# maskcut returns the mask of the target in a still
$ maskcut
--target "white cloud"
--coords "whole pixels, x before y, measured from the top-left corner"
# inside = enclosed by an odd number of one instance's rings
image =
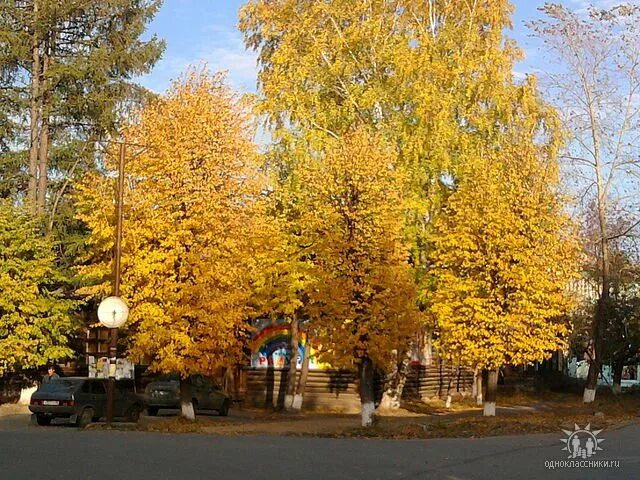
[[[242,91],[255,91],[256,86],[257,70],[256,62],[257,56],[256,52],[246,50],[240,33],[235,30],[225,29],[215,24],[206,29],[205,41],[198,49],[197,62],[206,62],[213,71],[227,70],[229,74],[229,81],[236,88]]]
[[[172,80],[176,79],[191,66],[198,67],[205,63],[212,72],[223,71],[228,71],[228,82],[237,90],[243,92],[253,92],[256,88],[257,69],[255,52],[245,50],[241,34],[237,30],[217,24],[211,24],[198,33],[198,43],[182,52],[176,50],[169,45],[164,57],[158,63],[151,74],[145,76],[140,79],[142,84],[156,92],[164,92]]]

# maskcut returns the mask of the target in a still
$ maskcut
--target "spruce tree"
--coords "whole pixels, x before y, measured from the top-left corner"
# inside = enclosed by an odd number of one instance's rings
[[[131,103],[141,100],[148,92],[134,82],[136,77],[150,71],[163,52],[164,43],[155,36],[143,41],[141,37],[146,27],[161,6],[161,0],[103,0],[98,2],[86,0],[7,0],[0,9],[0,42],[2,49],[3,80],[0,101],[6,103],[14,113],[10,118],[24,123],[22,127],[27,133],[18,138],[11,138],[12,150],[20,153],[27,180],[20,186],[33,213],[44,214],[61,192],[68,188],[67,177],[80,174],[89,167],[93,158],[93,144],[103,136],[117,132],[119,118]],[[9,124],[0,117],[0,138]],[[49,185],[52,177],[63,180],[55,185]],[[11,157],[3,156],[3,164]]]

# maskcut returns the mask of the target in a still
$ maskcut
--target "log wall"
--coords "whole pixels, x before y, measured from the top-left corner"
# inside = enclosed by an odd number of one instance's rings
[[[356,372],[347,370],[311,370],[309,374],[305,391],[304,409],[313,410],[325,410],[349,413],[359,411],[360,407]],[[435,397],[445,397],[449,395],[466,395],[471,393],[474,372],[459,368],[453,368],[440,364],[428,367],[411,367],[403,392],[403,399],[425,399]],[[288,368],[280,369],[246,368],[243,373],[242,401],[245,405],[262,408],[278,409],[283,407]],[[376,398],[381,399],[384,383],[382,377],[376,377]]]

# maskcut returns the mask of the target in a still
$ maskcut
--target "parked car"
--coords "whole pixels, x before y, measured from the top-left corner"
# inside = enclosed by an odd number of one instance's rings
[[[66,418],[80,427],[84,427],[93,421],[97,421],[106,415],[107,395],[107,380],[103,379],[76,377],[66,377],[57,379],[43,385],[32,395],[29,407],[39,425],[49,425],[54,418]],[[136,422],[144,408],[144,404],[141,398],[135,394],[132,381],[116,381],[116,387],[114,393],[114,418],[125,418],[129,421]]]
[[[186,379],[190,389],[194,410],[216,410],[222,416],[227,416],[231,405],[231,397],[225,394],[217,384],[203,375],[196,374],[190,376]],[[180,409],[180,378],[176,373],[162,376],[148,384],[143,397],[148,414],[152,416],[157,415],[160,409]]]

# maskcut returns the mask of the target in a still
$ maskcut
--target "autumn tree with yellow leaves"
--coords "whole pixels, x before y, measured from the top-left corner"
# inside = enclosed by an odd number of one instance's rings
[[[401,214],[405,221],[403,233],[414,278],[420,292],[427,292],[431,221],[440,211],[447,193],[446,179],[457,171],[469,155],[473,137],[483,138],[494,125],[494,115],[488,108],[502,92],[502,86],[512,81],[513,64],[521,54],[514,44],[505,38],[504,31],[510,27],[513,8],[509,1],[473,2],[462,0],[338,0],[327,2],[308,0],[249,0],[240,12],[240,25],[247,46],[258,52],[259,113],[267,119],[276,147],[273,151],[276,161],[287,164],[287,174],[295,175],[295,169],[305,161],[299,150],[321,150],[327,136],[339,141],[357,126],[365,125],[391,145],[391,163],[403,168],[402,189],[405,207]],[[399,385],[394,397],[400,397],[409,362],[405,354],[410,344],[399,350],[391,384]],[[421,295],[419,301],[424,306],[430,302],[428,295]],[[298,160],[291,165],[291,156]]]
[[[301,192],[303,234],[313,252],[314,272],[318,280],[309,297],[309,312],[316,331],[320,357],[336,367],[358,367],[363,426],[372,425],[374,409],[373,382],[375,368],[387,368],[393,358],[393,350],[401,349],[416,330],[420,315],[417,306],[417,293],[408,261],[408,252],[403,242],[404,208],[402,185],[404,172],[393,164],[390,149],[374,135],[362,128],[337,140],[327,138],[325,149],[311,156],[297,170],[296,174],[305,187]]]
[[[267,119],[275,141],[284,149],[298,148],[298,142],[322,143],[327,135],[338,139],[361,123],[376,131],[392,145],[396,159],[406,170],[406,198],[410,202],[405,233],[409,241],[416,276],[425,264],[425,236],[429,228],[427,218],[440,207],[441,190],[438,181],[441,173],[456,167],[466,146],[464,137],[473,117],[483,117],[486,112],[484,106],[496,95],[495,86],[512,75],[513,63],[521,54],[512,42],[505,40],[503,31],[511,25],[512,6],[509,1],[473,2],[461,0],[337,0],[326,2],[311,0],[249,0],[241,10],[239,25],[247,46],[258,52],[258,80],[261,97],[257,110]]]
[[[537,97],[534,82],[530,80],[522,85],[503,87],[501,100],[490,106],[495,116],[495,124],[486,130],[486,137],[469,142],[468,155],[456,176],[449,179],[450,191],[443,210],[435,221],[430,254],[433,289],[429,294],[437,335],[437,345],[443,355],[474,369],[484,370],[488,381],[484,415],[495,415],[495,387],[498,369],[506,365],[523,365],[544,360],[553,352],[565,346],[568,329],[565,315],[570,312],[572,302],[567,287],[576,274],[578,254],[575,232],[569,220],[562,197],[558,193],[559,169],[557,153],[560,142],[556,117]]]
[[[138,119],[124,131],[122,139],[139,150],[126,161],[122,294],[131,309],[127,339],[128,353],[133,360],[149,359],[153,370],[165,372],[178,371],[183,377],[192,372],[213,373],[216,368],[235,362],[241,355],[249,317],[252,261],[259,246],[260,197],[263,187],[259,172],[258,157],[252,138],[254,129],[249,105],[225,85],[223,75],[193,71],[173,84],[167,93],[139,112]],[[94,176],[86,179],[77,198],[79,216],[91,230],[90,242],[93,256],[80,272],[95,285],[84,292],[99,297],[108,291],[108,281],[114,222],[113,210],[114,182],[112,176]],[[183,413],[193,417],[190,395],[183,390]],[[106,168],[114,170],[114,158],[108,156]]]
[[[309,320],[308,309],[309,292],[313,289],[317,279],[315,273],[312,245],[308,243],[299,227],[300,214],[298,208],[297,194],[305,187],[290,181],[279,183],[274,176],[273,180],[276,185],[265,200],[266,214],[262,227],[262,239],[260,251],[256,252],[255,260],[258,266],[252,285],[253,293],[252,304],[257,315],[289,321],[290,329],[290,346],[291,354],[287,375],[284,408],[288,410],[301,410],[310,358],[310,343],[308,330],[301,379],[297,374],[298,352],[303,332],[302,323]]]

